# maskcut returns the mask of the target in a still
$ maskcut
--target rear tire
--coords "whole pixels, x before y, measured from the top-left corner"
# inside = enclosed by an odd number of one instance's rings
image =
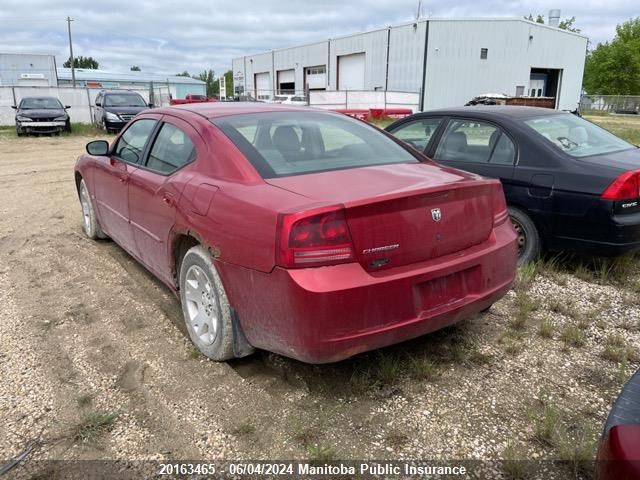
[[[508,211],[511,221],[518,236],[518,266],[523,265],[536,260],[540,255],[542,248],[540,236],[538,231],[535,225],[528,215],[523,211],[514,207],[508,207]]]
[[[82,179],[79,186],[79,194],[83,217],[83,231],[87,237],[93,240],[108,238],[101,229],[95,213],[85,181]]]
[[[210,254],[203,246],[197,245],[188,250],[181,263],[180,272],[180,296],[185,323],[190,339],[202,354],[215,361],[224,361],[234,358],[233,342],[234,338],[231,308],[223,286]]]

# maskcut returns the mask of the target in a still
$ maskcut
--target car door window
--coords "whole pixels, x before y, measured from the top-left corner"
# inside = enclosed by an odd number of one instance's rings
[[[146,166],[150,169],[163,174],[168,174],[173,172],[194,159],[196,155],[194,145],[186,133],[179,128],[169,123],[164,123],[152,147]]]
[[[119,140],[114,151],[115,156],[129,163],[141,163],[144,148],[156,124],[156,120],[142,119],[131,124],[122,135]]]
[[[494,147],[502,132],[495,126],[484,122],[468,120],[450,120],[437,148],[434,159],[444,161],[455,161],[479,163],[487,163],[490,157]]]
[[[429,118],[406,123],[391,131],[396,137],[420,151],[424,151],[428,145],[432,137],[442,120],[439,118]]]

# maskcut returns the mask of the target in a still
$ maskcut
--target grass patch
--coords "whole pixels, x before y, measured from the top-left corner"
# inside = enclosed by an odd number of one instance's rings
[[[92,412],[83,416],[80,422],[72,427],[70,431],[69,436],[74,443],[86,443],[94,441],[100,434],[111,430],[119,414],[111,412]]]
[[[239,436],[249,435],[255,433],[256,429],[256,427],[252,424],[250,420],[246,420],[231,431],[236,435],[241,435]]]
[[[526,463],[521,460],[525,457],[525,453],[510,440],[509,440],[505,449],[502,455],[503,460],[502,463],[502,469],[507,478],[511,480],[523,480],[529,477],[529,474]]]
[[[328,463],[336,459],[336,452],[334,448],[324,445],[315,444],[307,447],[308,460],[313,463],[320,464]]]
[[[196,359],[200,358],[202,354],[201,353],[199,349],[193,345],[192,345],[189,351],[189,357],[192,359]]]
[[[438,363],[424,356],[420,357],[410,357],[410,370],[412,377],[420,380],[431,381],[436,379],[440,374],[440,367]]]
[[[573,478],[581,478],[581,474],[590,474],[593,470],[593,460],[595,455],[596,437],[593,430],[586,424],[580,423],[569,428],[560,430],[556,436],[555,445],[560,459],[567,462],[573,474]]]
[[[559,426],[560,417],[558,408],[544,400],[544,404],[542,413],[533,417],[534,433],[534,438],[544,445],[553,446]]]
[[[538,308],[538,303],[524,290],[520,289],[516,291],[516,296],[515,300],[516,310],[515,316],[510,319],[509,323],[510,327],[516,330],[525,330],[530,313]]]
[[[529,288],[534,282],[536,277],[539,272],[540,266],[540,261],[534,261],[518,267],[516,278],[514,284],[514,288],[516,291],[521,290],[525,290]]]
[[[635,361],[639,358],[637,352],[633,347],[628,345],[624,338],[620,335],[614,334],[608,336],[605,341],[605,347],[602,353],[602,357],[607,360],[618,363],[621,363],[629,361]]]
[[[112,134],[108,134],[103,130],[98,128],[94,125],[89,123],[77,123],[75,122],[71,124],[71,132],[63,132],[62,135],[65,136],[80,136],[103,137],[107,136],[111,137],[115,136]]]
[[[543,338],[553,338],[554,327],[552,321],[548,319],[543,319],[540,323],[538,329],[538,335]]]
[[[385,437],[385,444],[393,448],[397,448],[401,447],[407,443],[409,439],[408,435],[398,430],[390,430]]]
[[[574,324],[571,324],[566,326],[561,330],[560,334],[560,338],[565,344],[568,348],[570,346],[578,348],[584,346],[586,340],[583,331]]]
[[[93,403],[93,395],[91,394],[81,394],[77,399],[78,406],[81,408],[85,408],[89,406]]]

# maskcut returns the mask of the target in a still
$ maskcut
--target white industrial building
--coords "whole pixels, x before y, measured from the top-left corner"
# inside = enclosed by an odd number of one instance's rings
[[[280,49],[233,59],[234,85],[236,95],[246,94],[261,99],[271,98],[275,93],[295,92],[300,93],[331,92],[413,92],[419,110],[463,105],[475,96],[491,92],[517,96],[554,97],[556,108],[574,110],[579,103],[587,44],[587,36],[517,18],[488,18],[448,19],[428,18],[409,23],[291,48]]]

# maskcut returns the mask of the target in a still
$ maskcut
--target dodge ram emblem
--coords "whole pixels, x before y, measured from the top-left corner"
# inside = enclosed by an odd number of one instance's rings
[[[431,210],[431,214],[432,218],[435,222],[439,222],[440,221],[442,217],[440,208],[434,208],[432,209]]]

